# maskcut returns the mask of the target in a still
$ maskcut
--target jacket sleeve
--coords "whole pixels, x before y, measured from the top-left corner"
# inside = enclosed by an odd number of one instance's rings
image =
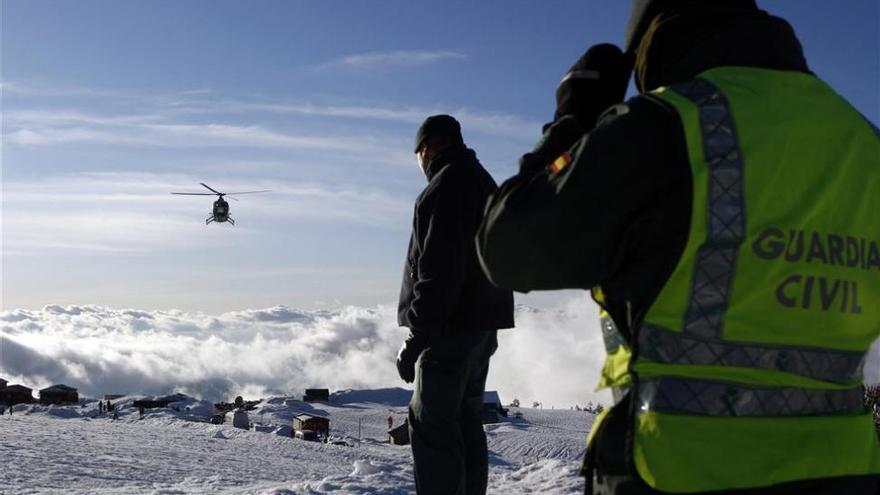
[[[425,233],[420,248],[421,252],[416,269],[416,279],[413,289],[413,299],[406,317],[414,332],[442,333],[448,325],[460,297],[465,277],[469,236],[466,227],[466,204],[462,189],[454,184],[453,177],[443,177],[424,194],[416,213],[418,222],[425,224],[417,227]]]
[[[638,178],[634,165],[633,149],[638,146],[627,127],[627,116],[612,115],[607,117],[590,133],[584,135],[569,151],[571,162],[555,171],[549,165],[538,169],[527,169],[503,183],[489,201],[482,224],[477,235],[477,246],[480,262],[489,279],[497,286],[522,292],[571,288],[590,289],[614,273],[624,253],[627,228],[648,197],[650,176]]]

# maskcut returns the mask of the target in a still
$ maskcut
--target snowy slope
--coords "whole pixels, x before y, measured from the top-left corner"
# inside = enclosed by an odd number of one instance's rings
[[[0,468],[0,493],[99,493],[189,494],[204,493],[301,494],[324,493],[414,493],[410,447],[389,445],[384,437],[389,414],[397,424],[405,418],[405,390],[391,389],[382,391],[354,391],[334,397],[330,404],[302,402],[281,397],[268,398],[249,414],[251,421],[269,431],[289,428],[291,418],[302,411],[327,416],[331,421],[331,437],[352,446],[305,442],[272,432],[249,431],[194,421],[208,410],[208,404],[193,399],[174,404],[179,410],[149,410],[143,420],[130,405],[132,397],[118,401],[120,420],[98,415],[97,405],[54,407],[18,405],[14,414],[0,417],[2,464]],[[523,417],[486,426],[490,450],[490,493],[581,493],[583,480],[577,474],[585,436],[593,417],[585,412],[520,409]]]

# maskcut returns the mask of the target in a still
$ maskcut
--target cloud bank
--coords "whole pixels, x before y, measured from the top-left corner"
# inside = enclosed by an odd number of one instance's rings
[[[298,394],[307,387],[328,387],[332,390],[404,386],[397,376],[393,360],[406,331],[397,327],[395,308],[389,305],[370,308],[348,307],[332,311],[300,311],[283,306],[225,313],[218,316],[173,310],[147,311],[90,306],[49,306],[39,310],[16,310],[0,312],[0,377],[36,388],[60,382],[77,387],[85,395],[98,396],[108,393],[135,393],[160,394],[178,391],[213,400],[243,395],[250,398],[276,394]],[[498,390],[505,403],[517,397],[525,405],[539,400],[546,407],[567,407],[592,401],[608,403],[610,394],[593,392],[604,355],[595,305],[582,298],[570,299],[551,309],[516,308],[517,329],[499,331],[499,350],[492,359],[487,388]],[[880,382],[880,343],[875,343],[865,369],[868,383]]]
[[[0,377],[36,388],[61,382],[79,388],[82,394],[98,396],[108,393],[135,393],[158,394],[179,391],[214,400],[242,395],[256,397],[272,394],[297,394],[309,386],[338,389],[404,386],[397,376],[394,360],[406,330],[397,327],[395,306],[349,307],[332,311],[301,311],[282,306],[226,313],[218,316],[177,311],[143,311],[92,306],[49,306],[39,310],[16,310],[0,312]],[[518,328],[499,332],[500,349],[492,360],[488,388],[499,390],[503,401],[519,398],[524,404],[539,400],[546,406],[567,407],[601,399],[607,403],[606,395],[593,393],[603,353],[594,307],[580,299],[546,311],[519,306],[517,313]]]

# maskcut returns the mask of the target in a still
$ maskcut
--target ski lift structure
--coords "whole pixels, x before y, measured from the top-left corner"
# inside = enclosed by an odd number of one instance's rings
[[[204,187],[211,192],[207,193],[197,192],[171,192],[172,195],[205,196],[210,196],[214,195],[218,196],[217,200],[214,202],[211,214],[205,221],[207,225],[213,222],[219,222],[217,223],[227,222],[234,226],[236,221],[229,215],[229,203],[223,198],[226,196],[263,193],[270,192],[270,190],[244,191],[227,193],[221,192],[216,190],[204,183],[199,183]],[[228,198],[237,201],[237,198]]]

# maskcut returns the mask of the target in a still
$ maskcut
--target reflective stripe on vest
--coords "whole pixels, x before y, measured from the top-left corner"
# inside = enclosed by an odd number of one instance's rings
[[[614,354],[620,347],[623,344],[624,340],[612,318],[607,312],[603,311],[600,315],[600,322],[605,349],[607,354]]]
[[[670,331],[654,325],[644,324],[639,333],[640,355],[655,362],[673,364],[716,365],[766,369],[787,372],[815,379],[842,384],[848,384],[861,378],[865,362],[865,353],[857,351],[845,351],[787,346],[727,342],[720,340],[708,340]]]
[[[705,159],[709,169],[708,202],[708,236],[698,251],[691,291],[683,329],[684,333],[709,339],[721,337],[724,313],[727,307],[739,245],[743,242],[745,227],[744,201],[742,189],[743,161],[735,133],[730,110],[725,97],[713,84],[703,79],[695,79],[690,82],[674,86],[674,90],[694,102],[699,109]]]
[[[646,379],[639,383],[638,401],[640,411],[649,411],[724,417],[765,417],[857,414],[863,411],[863,392],[861,387],[843,390],[808,389],[792,387],[759,387],[705,380],[700,380],[671,377]]]

